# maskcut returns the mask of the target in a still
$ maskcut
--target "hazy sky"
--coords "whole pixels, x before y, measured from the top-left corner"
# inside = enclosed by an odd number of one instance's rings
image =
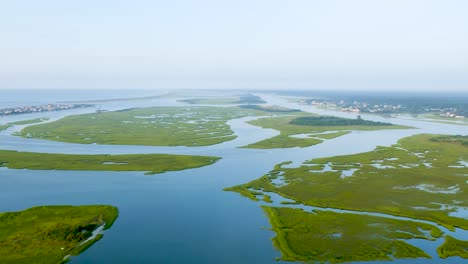
[[[468,0],[219,0],[167,1],[147,0],[0,0],[0,88],[235,88],[270,89],[287,88],[381,90],[446,90],[468,91]]]

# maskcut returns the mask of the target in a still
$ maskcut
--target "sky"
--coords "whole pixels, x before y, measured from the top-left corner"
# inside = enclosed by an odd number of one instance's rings
[[[146,0],[40,0],[0,0],[0,89],[40,88],[69,89],[111,88],[170,89],[289,89],[400,91],[468,91],[468,1],[464,0],[225,0],[170,1]]]

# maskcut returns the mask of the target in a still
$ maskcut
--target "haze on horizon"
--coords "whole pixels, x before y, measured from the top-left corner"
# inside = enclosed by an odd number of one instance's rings
[[[294,0],[242,0],[158,1],[142,0],[128,1],[110,0],[90,1],[17,0],[0,2],[0,89],[39,88],[114,88],[171,89],[175,88],[234,89],[315,89],[429,91],[456,91],[463,92],[468,90],[468,1],[460,0],[353,0]]]

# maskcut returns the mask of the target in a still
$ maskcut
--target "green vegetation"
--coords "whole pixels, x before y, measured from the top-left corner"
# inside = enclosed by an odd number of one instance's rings
[[[450,236],[446,236],[446,240],[445,241],[437,250],[440,257],[445,259],[449,257],[458,256],[463,258],[468,259],[468,241],[464,241],[458,240]]]
[[[252,94],[248,94],[240,96],[238,103],[239,104],[258,104],[267,103],[264,101],[259,97]]]
[[[0,150],[0,167],[7,167],[13,169],[48,170],[76,170],[99,171],[145,171],[151,174],[195,168],[213,164],[221,158],[216,157],[158,154],[139,154],[117,155],[81,155],[20,152],[4,150]]]
[[[457,143],[461,144],[465,146],[468,146],[468,136],[465,136],[458,135],[454,136],[441,136],[432,138],[431,140],[437,142],[444,142]]]
[[[359,125],[366,126],[391,126],[392,124],[390,123],[378,122],[361,119],[359,115],[357,119],[350,119],[331,116],[308,116],[306,117],[299,117],[294,119],[290,121],[290,124],[296,125],[311,126],[361,126]]]
[[[388,260],[400,258],[431,258],[423,251],[405,242],[404,240],[417,238],[422,239],[434,240],[435,238],[430,235],[431,231],[440,232],[436,227],[426,224],[365,215],[321,211],[305,212],[300,209],[269,207],[263,207],[277,236],[273,240],[274,245],[282,252],[281,260],[319,263],[337,263],[355,261],[365,261]]]
[[[264,196],[272,192],[302,204],[326,208],[344,209],[352,211],[373,212],[424,220],[443,226],[452,230],[456,227],[468,230],[468,219],[457,217],[456,212],[468,207],[468,185],[466,184],[468,176],[468,149],[466,145],[459,143],[460,136],[424,135],[417,135],[402,139],[396,145],[389,147],[378,147],[374,151],[351,155],[315,159],[307,162],[297,168],[288,168],[282,167],[285,163],[277,165],[270,173],[249,183],[224,189],[228,191],[235,191],[253,200],[259,200],[258,196]],[[282,184],[277,184],[278,180],[282,180]],[[434,232],[434,236],[442,236]]]
[[[69,255],[76,255],[88,248],[94,243],[102,238],[102,234],[93,237],[93,231],[97,232],[100,227],[104,225],[104,229],[110,228],[118,216],[118,212],[117,208],[111,206],[97,205],[91,206],[45,206],[35,207],[19,212],[12,212],[0,213],[0,263],[7,263],[23,264],[30,263],[64,263]]]
[[[133,109],[119,111],[69,116],[54,122],[27,127],[20,132],[21,136],[65,142],[88,144],[92,143],[105,144],[143,145],[160,146],[204,146],[218,144],[235,138],[234,133],[226,123],[229,120],[246,116],[265,115],[264,112],[233,107],[226,108],[214,107],[153,107],[149,108]]]
[[[282,148],[303,147],[307,147],[319,144],[324,141],[319,139],[313,138],[296,138],[280,135],[275,137],[271,138],[245,146],[245,148],[263,149]]]
[[[356,119],[357,123],[361,123],[361,125],[344,125],[353,123],[349,121],[353,119],[342,119],[346,121],[337,121],[334,118],[326,117],[325,118],[301,112],[299,113],[291,113],[291,115],[257,119],[248,123],[265,128],[274,129],[280,131],[280,135],[258,142],[245,146],[247,148],[268,149],[275,148],[307,147],[322,143],[324,139],[332,139],[346,134],[353,130],[368,130],[391,129],[404,129],[409,127],[381,123],[386,125],[363,125],[363,122],[372,122]],[[306,123],[300,120],[315,120],[313,123],[318,125],[302,125],[298,123]],[[344,123],[342,125],[336,125],[338,122]],[[334,120],[333,124],[330,120]],[[311,122],[306,124],[313,124]]]
[[[468,230],[468,219],[462,219],[449,215],[457,210],[453,208],[446,208],[442,205],[453,205],[455,200],[458,207],[468,207],[468,188],[466,184],[468,168],[459,162],[468,161],[468,153],[466,145],[435,142],[430,139],[438,136],[430,135],[419,135],[400,140],[398,145],[390,147],[380,147],[371,152],[345,156],[315,159],[297,168],[284,168],[277,166],[273,171],[257,180],[237,187],[248,191],[252,189],[256,191],[273,192],[308,205],[337,208],[360,211],[376,212],[427,220],[436,223],[441,224],[449,228],[458,227]],[[272,183],[279,175],[283,176],[285,184],[277,186]],[[352,172],[350,176],[346,176],[346,172]],[[330,166],[327,171],[324,166]]]
[[[273,148],[306,147],[321,143],[325,139],[331,139],[345,134],[352,130],[398,129],[406,127],[390,125],[323,125],[314,126],[292,124],[300,118],[311,118],[311,115],[296,110],[273,106],[244,105],[240,107],[155,107],[70,116],[54,122],[26,127],[19,134],[24,137],[30,137],[65,142],[88,144],[92,143],[105,144],[144,145],[167,146],[204,146],[217,144],[234,139],[236,137],[226,122],[231,119],[249,116],[271,116],[249,122],[254,125],[279,130],[281,135],[246,146],[250,148]],[[301,137],[295,137],[306,132],[308,135]]]
[[[0,131],[7,129],[15,125],[22,125],[38,123],[49,120],[49,118],[35,118],[37,119],[33,119],[18,121],[9,123],[2,125],[0,125]]]

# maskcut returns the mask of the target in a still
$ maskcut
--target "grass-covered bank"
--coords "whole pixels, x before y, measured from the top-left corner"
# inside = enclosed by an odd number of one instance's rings
[[[5,150],[0,150],[0,166],[7,167],[11,169],[48,170],[75,170],[98,171],[140,171],[147,172],[151,174],[195,168],[210,165],[221,159],[217,157],[203,156],[178,155],[160,154],[138,154],[116,155],[86,155],[64,154],[37,153],[33,152],[21,152]]]
[[[288,261],[297,261],[317,263],[334,263],[364,261],[388,260],[404,258],[431,258],[425,252],[405,241],[409,239],[420,239],[435,240],[441,232],[438,228],[431,225],[414,222],[381,217],[321,211],[308,212],[298,209],[275,207],[263,207],[276,234],[273,240],[274,245],[281,251],[281,259]]]
[[[463,258],[468,259],[468,241],[464,241],[456,239],[450,236],[446,236],[445,241],[437,250],[440,257],[445,259],[449,257],[458,256]]]
[[[116,207],[101,205],[91,205],[89,206],[43,206],[35,207],[19,212],[10,212],[0,213],[0,263],[13,263],[17,264],[36,263],[41,264],[58,263],[62,263],[66,261],[66,257],[70,255],[77,255],[88,248],[94,243],[104,236],[101,234],[92,234],[102,226],[106,229],[110,228],[118,216],[118,211]]]
[[[37,119],[32,119],[19,121],[7,123],[6,124],[0,125],[0,131],[7,129],[15,125],[22,125],[33,124],[43,122],[49,120],[49,118],[35,118]]]

